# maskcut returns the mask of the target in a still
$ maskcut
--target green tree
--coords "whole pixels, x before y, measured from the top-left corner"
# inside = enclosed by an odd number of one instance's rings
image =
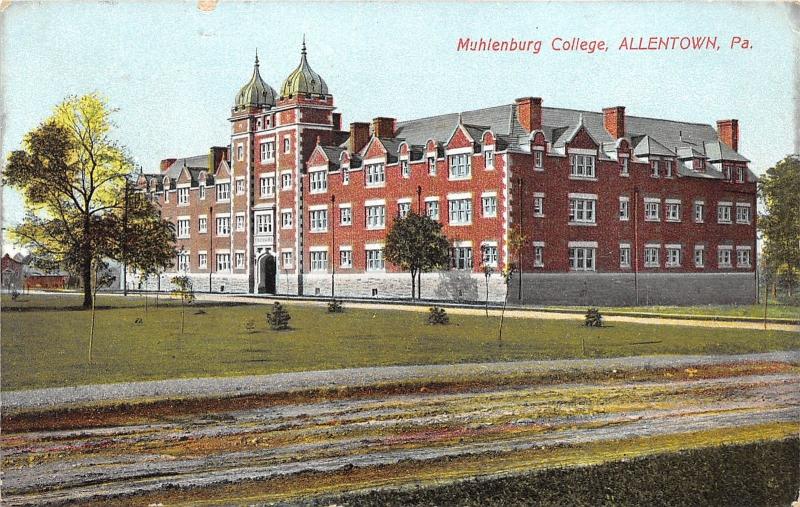
[[[176,276],[171,279],[171,283],[176,287],[172,292],[172,295],[179,298],[181,302],[181,322],[180,333],[183,334],[185,326],[185,306],[192,303],[195,299],[192,281],[188,276]]]
[[[765,268],[773,276],[769,278],[782,281],[791,297],[800,274],[800,156],[795,155],[787,157],[766,171],[759,184],[759,194],[767,212],[759,217],[759,229],[763,233],[764,243],[763,251]]]
[[[512,273],[515,269],[519,274],[518,295],[518,299],[522,302],[522,273],[520,257],[522,249],[523,249],[527,241],[527,237],[521,230],[520,226],[514,226],[509,232],[507,243],[512,259],[516,259],[516,263],[512,265]],[[506,286],[506,302],[508,297],[508,287],[512,279],[508,279]]]
[[[384,253],[386,260],[410,272],[412,281],[412,298],[421,296],[421,289],[416,282],[418,273],[440,269],[448,264],[450,252],[450,243],[443,233],[441,223],[426,216],[420,215],[411,211],[404,217],[395,220],[386,238]]]
[[[52,115],[24,137],[23,149],[10,153],[2,182],[20,191],[25,199],[27,212],[23,222],[11,230],[12,237],[29,248],[42,263],[62,267],[80,276],[84,290],[83,308],[91,308],[93,299],[92,264],[95,259],[111,259],[124,261],[134,267],[170,266],[175,256],[175,235],[170,223],[160,218],[157,208],[143,194],[135,193],[126,196],[133,165],[125,152],[110,136],[114,126],[110,117],[112,113],[104,99],[95,94],[78,97],[69,97],[56,107]]]

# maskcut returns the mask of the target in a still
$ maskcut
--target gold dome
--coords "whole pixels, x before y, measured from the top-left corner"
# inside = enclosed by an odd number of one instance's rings
[[[301,53],[301,60],[299,66],[287,77],[282,86],[281,91],[281,97],[292,97],[300,94],[311,95],[328,95],[328,88],[321,76],[311,69],[307,61],[305,40],[303,41]]]

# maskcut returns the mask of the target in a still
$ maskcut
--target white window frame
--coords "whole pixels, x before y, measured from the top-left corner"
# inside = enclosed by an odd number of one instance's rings
[[[570,158],[570,179],[579,179],[596,180],[596,154],[575,153],[571,153]]]
[[[597,195],[593,194],[571,194],[568,195],[569,201],[569,225],[596,225],[597,213]]]
[[[705,256],[705,245],[695,245],[694,250],[694,264],[696,268],[704,268]]]
[[[352,226],[353,221],[352,218],[352,206],[349,202],[345,204],[339,204],[339,226]]]
[[[751,207],[750,203],[736,203],[736,224],[751,224]]]
[[[281,175],[281,190],[286,191],[291,190],[293,185],[292,178],[293,180],[291,171],[282,171],[280,177]]]
[[[668,268],[677,268],[681,267],[682,251],[682,245],[676,244],[666,244],[665,247],[666,254],[665,267]],[[677,259],[673,258],[677,251]]]
[[[191,222],[190,217],[179,217],[176,222],[176,235],[177,239],[189,239],[191,236],[190,232],[191,228]]]
[[[497,209],[498,205],[497,198],[497,194],[494,192],[486,192],[481,195],[482,211],[482,216],[485,218],[497,218]]]
[[[494,148],[486,148],[484,150],[485,168],[488,170],[494,169],[495,165],[494,161],[495,159],[495,153]]]
[[[448,180],[465,180],[471,178],[471,153],[457,153],[448,155]]]
[[[377,187],[382,187],[386,185],[385,165],[383,162],[364,164],[365,186],[370,188]]]
[[[281,210],[281,229],[289,229],[293,228],[293,211],[289,209]]]
[[[260,142],[260,153],[262,162],[274,161],[275,157],[275,144],[274,140]]]
[[[438,197],[430,197],[425,199],[425,211],[426,215],[433,220],[440,220],[440,208],[439,201]]]
[[[629,160],[630,162],[629,156],[625,155],[626,156],[620,156],[619,161],[620,159],[620,176],[626,177],[630,177],[630,169]]]
[[[310,171],[309,177],[310,183],[310,187],[309,192],[312,194],[316,194],[323,193],[327,192],[328,186],[328,179],[327,170],[316,170],[314,171]]]
[[[657,198],[644,198],[645,217],[645,221],[650,222],[660,222],[660,216],[661,200]]]
[[[281,252],[281,263],[284,270],[290,269],[294,269],[294,265],[293,250],[291,249],[283,249]]]
[[[385,229],[386,225],[386,204],[365,204],[365,225],[367,230],[376,230]]]
[[[215,254],[216,268],[216,272],[231,272],[231,257],[230,253],[224,252],[219,252]]]
[[[620,261],[619,264],[620,268],[631,268],[631,247],[630,243],[619,243],[619,257]]]
[[[339,249],[339,267],[345,269],[349,269],[353,268],[353,255],[352,246],[341,246]]]
[[[596,260],[597,242],[568,242],[569,271],[596,271]]]
[[[185,250],[178,252],[177,257],[177,270],[180,272],[186,272],[190,270],[190,252]]]
[[[204,234],[208,232],[208,219],[207,215],[200,215],[202,216],[198,216],[198,233],[203,234]]]
[[[736,246],[736,268],[750,268],[752,265],[752,259],[751,250],[752,250],[750,246]],[[742,262],[742,257],[746,252],[746,262]]]
[[[365,245],[365,270],[368,272],[385,272],[385,263],[383,246],[377,247],[378,246]]]
[[[704,223],[705,207],[705,202],[700,200],[694,202],[694,207],[693,211],[694,215],[694,223]]]
[[[328,252],[327,247],[311,247],[310,252],[310,272],[328,272]]]
[[[246,193],[245,182],[245,178],[243,177],[237,177],[235,180],[235,187],[236,195],[243,195]]]
[[[328,208],[324,205],[320,207],[313,207],[309,209],[309,230],[313,233],[323,233],[328,231]]]
[[[268,212],[260,212],[254,214],[255,220],[255,235],[273,234],[272,214]]]
[[[198,269],[208,269],[208,256],[207,251],[202,251],[198,252]]]
[[[660,257],[661,245],[657,244],[645,244],[643,253],[644,265],[645,268],[660,268]]]
[[[234,269],[245,269],[245,252],[241,251],[235,251],[233,260],[234,264]]]
[[[665,199],[665,220],[668,222],[681,222],[681,208],[682,204],[680,200],[672,199]]]
[[[619,221],[630,221],[630,198],[625,196],[619,196]]]
[[[490,267],[495,268],[498,266],[499,252],[498,247],[498,243],[494,241],[484,241],[481,245],[481,260],[482,266]]]
[[[448,224],[452,226],[466,226],[472,224],[472,201],[471,197],[460,197],[452,198],[448,195]]]
[[[534,254],[534,268],[544,268],[544,259],[543,257],[544,253],[545,243],[541,241],[534,241],[532,243]]]
[[[245,217],[244,213],[237,213],[235,216],[235,229],[237,232],[241,232],[245,230]]]
[[[544,169],[544,149],[533,149],[534,159],[534,170],[540,171]]]
[[[190,187],[178,187],[177,190],[177,202],[178,206],[189,206],[189,201]]]
[[[718,245],[718,255],[717,262],[718,268],[733,268],[733,247],[729,245]],[[722,261],[726,260],[726,262]],[[725,253],[725,255],[722,254]]]
[[[733,202],[718,202],[717,207],[717,220],[718,224],[732,224],[732,214]]]
[[[231,188],[230,182],[220,182],[215,185],[215,190],[216,202],[228,202],[230,199],[230,194]]]
[[[229,215],[223,216],[217,216],[215,222],[216,227],[215,234],[218,237],[223,237],[230,236],[231,232],[231,219]]]

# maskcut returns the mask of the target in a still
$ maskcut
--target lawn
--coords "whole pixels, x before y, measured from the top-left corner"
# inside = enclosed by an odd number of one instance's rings
[[[51,296],[32,295],[20,302],[3,301],[2,330],[2,387],[7,390],[106,382],[204,376],[224,376],[385,365],[453,363],[656,354],[728,354],[795,349],[800,348],[800,334],[791,332],[708,328],[619,323],[603,328],[584,328],[578,321],[506,319],[502,342],[497,341],[498,317],[452,315],[450,326],[427,326],[421,313],[402,311],[380,311],[348,309],[342,314],[328,314],[324,307],[286,304],[292,316],[292,331],[276,332],[268,330],[265,319],[268,305],[206,306],[188,309],[185,334],[179,334],[181,309],[175,302],[145,309],[140,299],[106,296],[97,303],[101,306],[117,306],[97,311],[93,364],[88,363],[89,312],[62,308],[40,309],[52,303]],[[68,307],[78,304],[80,300],[64,298],[57,304]],[[256,332],[247,332],[246,321],[255,322]],[[15,306],[29,308],[17,312]]]

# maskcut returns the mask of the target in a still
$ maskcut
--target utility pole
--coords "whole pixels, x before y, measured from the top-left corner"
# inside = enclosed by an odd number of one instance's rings
[[[520,304],[522,303],[523,293],[522,285],[523,283],[522,254],[524,248],[524,244],[519,246],[517,253],[519,268],[518,300]],[[524,209],[522,195],[523,197],[522,180],[521,176],[517,176],[517,184],[519,188],[518,196],[519,200],[519,228],[520,234],[523,234],[523,211]]]
[[[638,187],[634,187],[634,194],[633,215],[634,221],[634,279],[635,301],[636,306],[639,306],[638,274],[639,264],[639,250],[638,227],[638,211],[639,199],[638,197],[639,191]]]
[[[208,290],[209,294],[212,293],[212,286],[213,260],[214,256],[213,251],[213,239],[214,229],[213,206],[209,206],[209,212],[206,230],[209,236],[209,248],[207,256],[207,267],[209,271],[209,285]]]
[[[331,221],[330,219],[332,237],[331,254],[330,258],[331,264],[331,297],[334,298],[335,296],[335,266],[336,262],[335,257],[335,225],[336,219],[335,206],[336,198],[334,193],[331,196]]]

